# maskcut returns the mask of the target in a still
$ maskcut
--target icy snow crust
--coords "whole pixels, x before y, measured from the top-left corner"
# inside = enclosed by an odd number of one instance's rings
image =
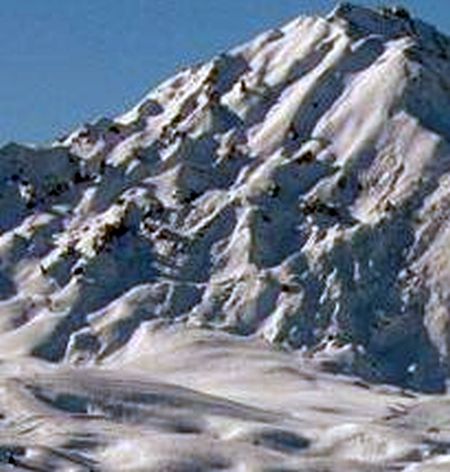
[[[423,392],[444,392],[447,377],[450,343],[450,41],[431,27],[391,9],[380,13],[344,3],[326,18],[301,17],[209,62],[184,70],[155,89],[125,115],[88,124],[45,149],[10,144],[0,150],[0,300],[1,407],[5,419],[0,428],[0,462],[13,461],[25,470],[155,470],[173,471],[250,470],[442,470],[450,466],[446,443],[450,436],[447,397],[431,400],[398,389],[375,386],[384,383]]]

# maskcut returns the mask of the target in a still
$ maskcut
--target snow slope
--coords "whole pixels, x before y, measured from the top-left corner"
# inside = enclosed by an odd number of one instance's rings
[[[424,425],[412,417],[411,436],[400,433],[404,425],[379,423],[371,434],[360,424],[377,423],[387,405],[373,384],[386,383],[424,392],[444,392],[449,369],[450,324],[450,41],[432,27],[408,16],[402,9],[375,11],[344,3],[326,17],[300,17],[208,62],[183,70],[148,94],[138,105],[123,116],[87,124],[45,149],[11,144],[0,150],[0,351],[4,364],[4,388],[38,423],[23,437],[37,445],[55,427],[55,446],[78,441],[78,435],[98,436],[90,446],[101,470],[124,470],[114,452],[122,440],[123,461],[137,461],[133,470],[219,470],[252,463],[253,470],[274,470],[280,454],[307,449],[309,459],[286,461],[286,470],[335,470],[375,470],[430,457],[440,450],[423,431]],[[310,366],[323,381],[327,414],[323,421],[317,411],[289,427],[286,437],[260,427],[268,423],[285,431],[284,416],[311,403],[311,387],[291,378],[296,365]],[[180,420],[193,435],[220,436],[217,454],[186,456],[193,444],[180,445],[180,462],[169,463],[176,455],[160,431],[178,430]],[[140,420],[159,438],[136,458],[130,430],[140,442]],[[160,401],[169,405],[186,402],[186,417],[174,418],[171,409],[154,419],[147,404]],[[333,412],[335,392],[352,397],[355,388],[362,404],[352,399],[344,411]],[[129,383],[144,396],[125,401],[122,384],[129,374]],[[348,388],[348,380],[330,374],[356,375],[371,383]],[[262,449],[235,451],[235,439],[264,445]],[[62,427],[60,413],[42,408],[46,405],[71,413]],[[107,422],[118,421],[124,432],[119,439]],[[172,391],[163,381],[196,391]],[[281,381],[282,392],[267,388],[268,383]],[[210,418],[209,408],[220,411],[221,421]],[[399,415],[406,416],[411,398],[407,397]],[[95,422],[78,420],[78,415],[93,415]],[[52,452],[39,452],[46,460],[56,460]],[[97,406],[105,423],[96,425]],[[231,398],[248,406],[226,403]],[[272,415],[285,408],[279,420]]]

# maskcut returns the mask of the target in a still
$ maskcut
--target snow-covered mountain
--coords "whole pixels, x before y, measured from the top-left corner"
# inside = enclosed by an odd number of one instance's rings
[[[83,379],[95,365],[125,373],[134,359],[181,385],[216,392],[195,374],[193,357],[213,366],[210,376],[230,375],[227,359],[234,365],[268,355],[252,350],[239,361],[240,343],[269,343],[284,350],[282,363],[311,362],[328,372],[355,374],[374,383],[384,382],[423,391],[444,391],[450,351],[450,40],[399,7],[376,11],[344,3],[326,17],[300,17],[214,59],[181,71],[149,93],[136,107],[122,116],[87,124],[45,149],[11,144],[0,150],[0,315],[1,355],[9,366],[58,364],[66,369],[76,366],[74,379],[61,374],[55,382],[58,387],[70,385],[97,395],[103,388],[112,399],[121,386],[93,379],[90,387]],[[193,404],[228,412],[231,417],[243,415],[250,421],[271,421],[254,411],[240,410],[236,405],[214,404],[200,396]],[[32,392],[47,404],[56,401],[44,379],[31,376]],[[216,348],[212,358],[189,351],[192,333],[194,346]],[[184,357],[192,360],[191,371],[170,377]],[[137,470],[216,470],[227,467],[208,463],[202,468],[132,469]],[[160,330],[174,332],[177,337],[173,353]],[[348,429],[331,434],[335,439],[362,433]],[[371,442],[381,455],[383,430]],[[392,459],[398,451],[413,451],[401,445],[385,453]],[[260,437],[260,444],[280,445],[274,437]],[[105,470],[115,470],[108,451],[104,456]],[[171,393],[183,404],[186,391]],[[251,391],[251,373],[241,379]],[[238,343],[225,357],[228,342]],[[355,403],[353,413],[359,415],[362,407]],[[157,396],[160,388],[146,386]]]
[[[327,18],[300,17],[206,63],[184,70],[149,93],[132,111],[113,120],[105,119],[85,126],[46,149],[33,149],[13,144],[1,149],[1,320],[3,334],[21,351],[23,338],[33,337],[32,354],[51,360],[87,361],[110,354],[128,342],[144,320],[158,319],[224,329],[242,335],[257,333],[271,341],[295,348],[335,351],[351,343],[354,349],[353,368],[372,378],[427,388],[439,385],[449,350],[450,280],[450,79],[449,40],[434,29],[397,11],[376,12],[344,3]]]

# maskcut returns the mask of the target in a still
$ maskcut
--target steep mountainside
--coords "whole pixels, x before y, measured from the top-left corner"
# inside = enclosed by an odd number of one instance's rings
[[[82,365],[101,362],[136,343],[150,319],[261,338],[320,360],[326,368],[426,391],[443,390],[450,352],[450,45],[448,38],[398,8],[377,12],[344,3],[326,18],[303,17],[204,63],[182,71],[149,93],[134,109],[122,116],[88,124],[44,149],[11,144],[0,150],[0,298],[0,341],[8,357],[32,356],[50,361]]]

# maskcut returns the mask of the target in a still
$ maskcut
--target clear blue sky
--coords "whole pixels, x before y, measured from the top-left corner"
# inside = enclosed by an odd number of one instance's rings
[[[329,12],[335,4],[335,0],[0,0],[0,144],[11,140],[31,142],[42,142],[51,140],[58,134],[101,115],[114,115],[132,105],[148,90],[182,66],[214,55],[252,37],[257,33],[282,23],[302,13]],[[414,15],[433,23],[446,33],[450,33],[450,0],[404,0],[399,2],[410,9]],[[359,3],[376,5],[382,3],[374,0]]]

